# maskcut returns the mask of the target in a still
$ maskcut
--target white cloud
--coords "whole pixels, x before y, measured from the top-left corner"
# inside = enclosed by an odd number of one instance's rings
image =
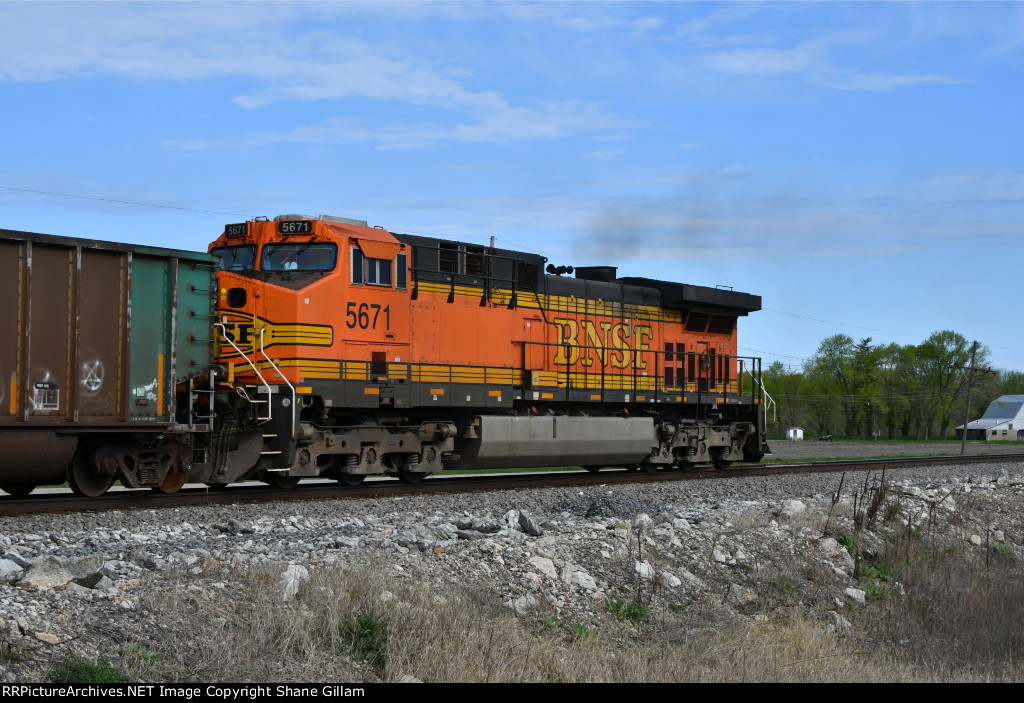
[[[849,46],[859,47],[872,46],[881,40],[875,32],[863,30],[851,30],[826,34],[803,42],[792,48],[758,47],[743,47],[707,53],[697,58],[700,64],[714,71],[737,75],[779,75],[792,74],[801,75],[814,83],[835,89],[857,91],[887,91],[927,83],[951,84],[965,82],[961,79],[937,73],[903,73],[867,72],[841,65],[833,56],[840,47]],[[754,40],[745,39],[742,43],[749,43]]]
[[[743,49],[708,54],[703,57],[703,63],[710,68],[721,72],[739,74],[775,74],[804,72],[812,67],[812,54],[805,48],[801,48],[785,50],[765,48]]]
[[[474,80],[469,71],[392,44],[372,45],[361,39],[332,30],[301,23],[322,6],[306,6],[305,15],[291,4],[189,4],[122,6],[109,13],[91,5],[61,6],[61,13],[46,12],[46,6],[0,5],[0,21],[12,38],[0,45],[0,80],[49,81],[88,76],[108,76],[181,81],[227,78],[248,79],[255,87],[233,97],[233,103],[250,110],[285,101],[332,101],[359,98],[446,109],[442,125],[418,124],[369,127],[350,119],[335,119],[283,133],[244,138],[240,141],[266,140],[374,142],[382,148],[415,148],[443,141],[482,142],[555,138],[584,131],[632,130],[643,124],[609,113],[597,103],[566,99],[536,105],[512,104],[503,94],[491,89],[472,89],[455,79]],[[647,31],[661,24],[656,18],[642,18],[623,25],[632,31]],[[202,140],[179,144],[191,148],[214,148],[219,142]],[[606,17],[595,20],[604,26],[612,21]]]
[[[620,149],[605,149],[603,150],[599,150],[582,155],[582,158],[586,160],[597,160],[597,161],[614,159],[623,154],[625,152]]]
[[[951,84],[965,82],[965,80],[939,74],[901,75],[869,74],[861,74],[843,78],[825,77],[822,82],[835,88],[843,90],[880,91],[889,91],[900,88],[927,83]]]
[[[476,120],[449,127],[423,123],[409,125],[367,126],[359,120],[332,118],[318,125],[299,127],[285,134],[264,133],[257,138],[261,141],[325,142],[374,142],[379,148],[398,149],[430,147],[442,142],[500,142],[535,139],[551,139],[583,131],[628,130],[641,128],[644,124],[604,112],[598,104],[570,101],[548,104],[536,109],[510,106],[501,99],[488,101],[484,109],[466,110]]]

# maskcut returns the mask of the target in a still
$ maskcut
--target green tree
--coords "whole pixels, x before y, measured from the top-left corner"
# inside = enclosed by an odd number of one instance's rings
[[[949,330],[944,330],[933,334],[917,348],[918,367],[926,385],[934,393],[932,401],[925,405],[926,433],[937,424],[940,438],[944,439],[952,420],[955,404],[966,391],[968,379],[966,370],[971,358],[971,346],[963,335]],[[988,347],[980,346],[976,352],[974,362],[975,368],[987,366],[989,352]]]
[[[871,346],[872,338],[866,338],[855,344],[851,337],[839,333],[823,340],[816,353],[808,362],[806,375],[817,385],[820,392],[832,398],[819,400],[819,407],[824,411],[826,404],[833,413],[837,408],[841,412],[848,435],[855,439],[862,428],[862,420],[869,412],[873,388],[878,375],[877,365],[878,355],[877,347]]]

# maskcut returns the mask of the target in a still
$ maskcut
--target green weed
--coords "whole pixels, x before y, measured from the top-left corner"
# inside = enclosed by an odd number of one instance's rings
[[[94,662],[71,655],[67,655],[64,659],[53,666],[48,675],[48,682],[53,683],[78,684],[83,683],[133,683],[136,681],[119,669],[111,666],[108,660],[102,659]]]
[[[160,667],[156,662],[156,654],[143,645],[136,643],[126,644],[123,651],[126,657],[133,657],[152,671],[159,671]]]
[[[388,622],[387,618],[371,609],[363,611],[357,614],[354,622],[350,622],[341,626],[341,636],[349,652],[356,658],[367,661],[373,669],[379,673],[383,672],[386,661],[386,654],[388,635]]]
[[[801,591],[799,584],[792,578],[786,575],[780,575],[777,581],[777,586],[784,592],[790,595],[799,595]]]
[[[631,599],[628,603],[622,599],[612,598],[608,598],[605,603],[606,610],[610,613],[618,620],[628,620],[638,625],[646,625],[650,618],[650,610],[648,606],[640,602],[636,599]]]
[[[843,532],[836,535],[836,540],[853,555],[854,545],[855,542],[853,533]]]
[[[583,645],[591,645],[597,643],[597,634],[596,630],[591,629],[582,624],[574,624],[571,626],[572,632],[571,640],[574,644]]]
[[[997,543],[994,548],[997,553],[1002,556],[1011,559],[1015,557],[1015,553],[1012,547],[1004,543]]]

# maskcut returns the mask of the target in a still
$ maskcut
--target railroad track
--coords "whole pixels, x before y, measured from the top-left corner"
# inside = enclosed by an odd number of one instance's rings
[[[218,489],[188,484],[175,494],[162,494],[139,489],[113,490],[96,499],[74,496],[69,489],[49,491],[20,498],[0,497],[0,515],[95,511],[283,501],[390,497],[415,494],[452,493],[550,487],[564,487],[691,480],[712,480],[733,478],[773,476],[796,473],[893,470],[923,466],[962,465],[981,463],[1024,462],[1024,454],[996,454],[989,455],[910,457],[879,459],[850,459],[814,462],[737,465],[727,470],[665,471],[650,473],[611,469],[593,473],[580,470],[536,473],[436,475],[414,486],[389,478],[370,480],[357,487],[342,486],[333,481],[319,480],[304,482],[291,489],[276,489],[261,483],[249,482]]]

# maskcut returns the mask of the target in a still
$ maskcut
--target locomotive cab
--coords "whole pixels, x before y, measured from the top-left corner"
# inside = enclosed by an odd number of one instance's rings
[[[265,412],[247,422],[258,427],[264,442],[255,474],[273,483],[284,484],[284,477],[314,476],[326,471],[354,483],[367,473],[390,470],[399,473],[411,462],[422,441],[398,438],[398,452],[385,452],[377,439],[340,438],[350,426],[371,427],[370,434],[395,433],[403,418],[387,414],[400,411],[409,403],[406,383],[410,341],[409,246],[383,230],[366,227],[366,222],[328,217],[281,216],[272,221],[256,221],[228,226],[209,251],[218,258],[218,359],[225,368],[227,381],[242,395],[263,394],[256,402]],[[440,469],[440,452],[434,452],[433,468]]]

